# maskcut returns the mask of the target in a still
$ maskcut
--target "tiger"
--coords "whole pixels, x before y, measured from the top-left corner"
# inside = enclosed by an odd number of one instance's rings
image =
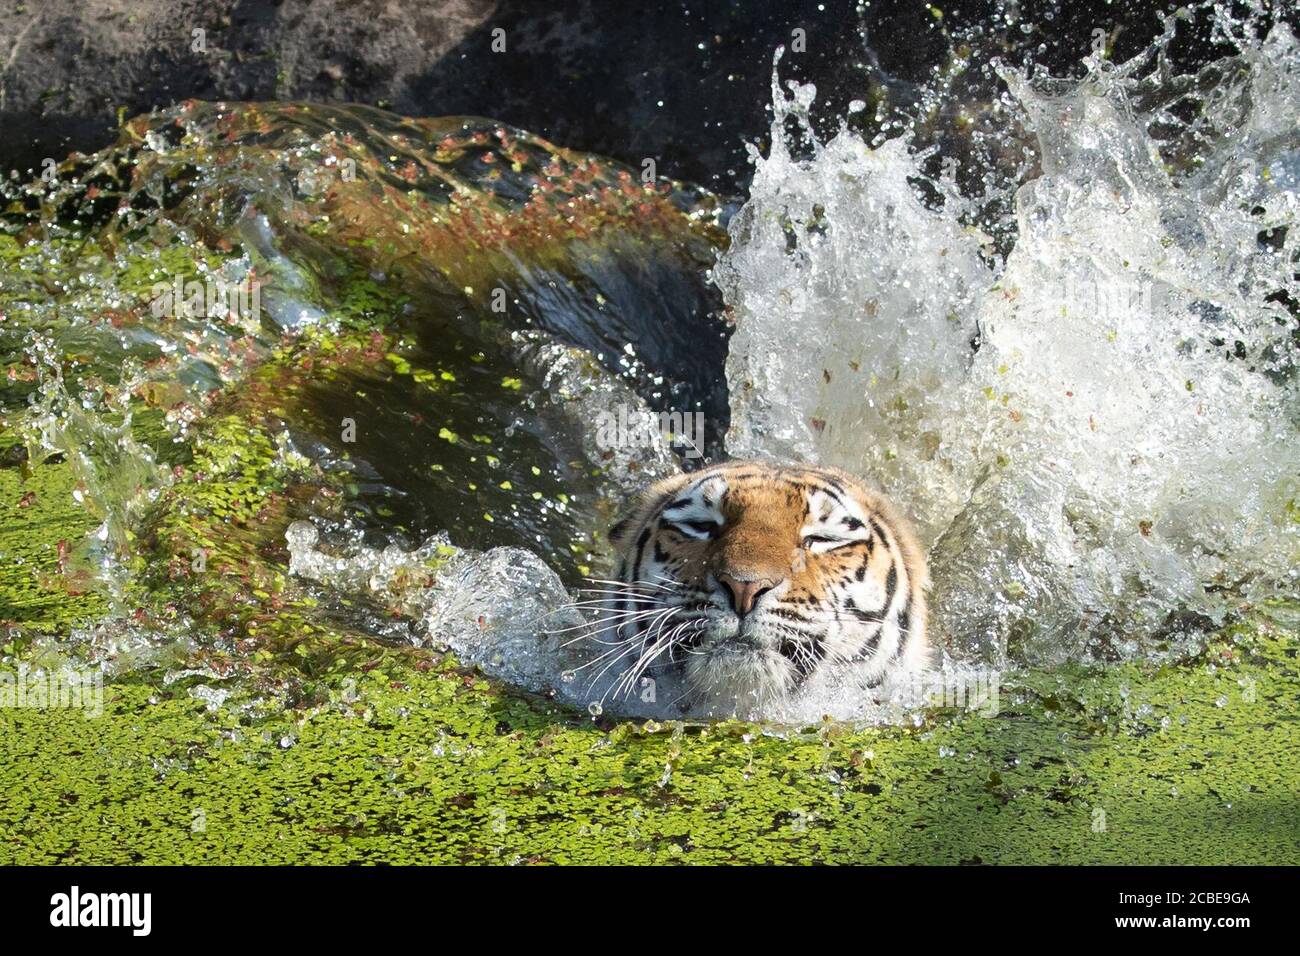
[[[617,569],[607,601],[618,639],[612,642],[632,663],[623,673],[626,688],[652,671],[673,671],[684,690],[682,707],[743,715],[762,712],[795,697],[829,670],[848,671],[861,687],[879,687],[888,677],[920,672],[928,663],[926,593],[930,585],[925,556],[910,525],[883,496],[849,474],[831,467],[735,460],[665,479],[649,487],[608,533]]]

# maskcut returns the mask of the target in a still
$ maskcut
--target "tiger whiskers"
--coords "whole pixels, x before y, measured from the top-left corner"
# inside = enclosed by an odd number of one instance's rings
[[[640,648],[643,654],[646,644],[650,642],[652,634],[657,639],[664,625],[680,609],[675,606],[670,606],[662,611],[651,623],[648,627],[629,637],[601,656],[597,661],[617,652],[615,656],[593,678],[588,690],[592,690],[606,673],[617,663]],[[601,701],[605,699],[607,695],[602,695]]]
[[[704,623],[696,618],[675,624],[670,630],[664,631],[661,627],[653,642],[643,639],[641,654],[635,662],[623,671],[602,697],[602,701],[611,694],[616,696],[620,693],[626,698],[630,696],[639,681],[654,662],[667,651],[671,661],[673,649],[685,639],[684,635],[703,627]]]
[[[580,631],[577,639],[567,642],[564,646],[639,622],[663,610],[662,592],[669,589],[653,582],[624,583],[597,578],[587,578],[588,583],[606,586],[579,588],[576,592],[579,598],[553,609],[545,617],[556,617],[574,612],[586,618],[578,623],[554,628],[543,628],[543,633],[549,636]]]
[[[620,668],[604,689],[600,701],[630,697],[641,680],[655,663],[666,656],[672,661],[677,648],[706,625],[689,605],[678,603],[665,603],[668,597],[680,597],[681,583],[659,575],[659,580],[646,580],[630,583],[594,578],[585,579],[588,586],[576,590],[573,601],[555,610],[553,614],[580,613],[585,619],[546,630],[547,635],[572,635],[561,645],[566,647],[581,643],[597,644],[602,651],[569,672],[591,672],[588,690],[593,692],[615,668]]]

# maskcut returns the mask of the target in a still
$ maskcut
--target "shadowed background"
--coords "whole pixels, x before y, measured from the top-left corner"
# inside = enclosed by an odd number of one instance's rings
[[[890,101],[904,104],[934,67],[945,64],[967,25],[988,22],[990,3],[850,2],[835,0],[770,3],[646,2],[624,7],[583,0],[430,0],[44,0],[0,4],[0,169],[38,170],[43,159],[99,149],[113,141],[120,111],[127,117],[186,99],[360,102],[412,116],[478,114],[531,130],[561,145],[601,153],[635,164],[655,157],[660,172],[729,193],[743,189],[750,176],[742,141],[767,139],[772,51],[802,27],[807,50],[786,56],[782,77],[817,83],[819,116],[836,125],[850,99],[889,93]],[[1075,72],[1097,28],[1109,32],[1117,60],[1140,50],[1159,31],[1157,12],[1178,4],[1086,1],[1017,4],[1020,16],[1038,26],[1008,42],[1008,60],[1028,52],[1059,75]],[[493,30],[505,30],[506,52],[492,52]],[[193,50],[198,29],[207,52]]]

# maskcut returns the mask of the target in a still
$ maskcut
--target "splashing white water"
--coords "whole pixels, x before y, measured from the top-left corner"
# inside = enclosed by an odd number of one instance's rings
[[[813,722],[825,717],[894,724],[937,696],[952,697],[953,687],[962,693],[957,706],[982,707],[997,699],[997,675],[950,667],[940,676],[911,674],[882,691],[858,687],[849,672],[826,671],[797,698],[748,707],[745,701],[699,701],[688,698],[684,684],[672,668],[634,669],[640,646],[621,645],[600,627],[601,617],[592,607],[606,591],[599,584],[577,596],[568,594],[558,576],[536,554],[520,548],[500,547],[481,552],[456,547],[442,534],[407,552],[393,544],[379,550],[361,543],[360,535],[343,530],[323,537],[314,524],[299,520],[286,531],[291,573],[343,593],[362,594],[419,623],[420,644],[453,651],[462,662],[475,665],[492,677],[562,701],[592,714],[674,719],[742,716],[789,724]]]
[[[1238,67],[1214,90],[1210,125],[1196,131],[1199,153],[1181,169],[1170,169],[1135,102],[1138,63],[1119,69],[1096,62],[1083,82],[1032,82],[1015,71],[1002,74],[1038,143],[1041,172],[1015,195],[1016,245],[1004,262],[993,264],[951,179],[933,183],[945,200],[938,210],[917,198],[922,163],[899,138],[873,150],[847,130],[796,159],[782,137],[788,118],[805,126],[814,90],[793,83],[791,99],[776,91],[772,151],[758,163],[749,201],[731,225],[733,242],[716,273],[737,322],[728,364],[733,420],[727,448],[734,455],[790,457],[840,466],[876,482],[916,519],[931,550],[936,624],[951,648],[992,661],[1047,663],[1084,654],[1152,652],[1182,611],[1219,621],[1236,602],[1297,588],[1300,442],[1292,320],[1277,293],[1298,293],[1292,259],[1300,197],[1300,55],[1290,30],[1278,25],[1265,40],[1242,39]],[[1281,244],[1260,241],[1264,230],[1293,237]]]
[[[1287,236],[1300,210],[1300,141],[1293,123],[1300,97],[1296,38],[1282,26],[1263,39],[1240,38],[1240,55],[1215,88],[1175,79],[1154,92],[1138,61],[1119,68],[1094,60],[1082,82],[1041,80],[1006,70],[1001,74],[1038,146],[1038,173],[1015,192],[1012,223],[1013,249],[1003,260],[977,222],[990,197],[964,198],[950,175],[931,181],[905,138],[872,148],[848,130],[796,157],[783,135],[791,120],[811,139],[812,87],[793,84],[791,99],[776,89],[773,148],[758,164],[749,201],[731,223],[733,243],[716,271],[736,322],[727,372],[732,401],[731,454],[804,459],[844,467],[880,485],[914,516],[931,551],[937,640],[949,650],[938,672],[891,689],[887,700],[834,680],[814,681],[795,699],[746,716],[793,724],[820,718],[902,721],[942,691],[943,703],[996,709],[998,672],[979,669],[1101,655],[1127,657],[1196,643],[1196,621],[1221,621],[1236,604],[1297,588],[1300,445],[1295,341],[1284,298],[1299,296]],[[519,549],[465,552],[438,538],[413,552],[321,545],[315,527],[298,523],[288,535],[294,573],[344,590],[362,590],[423,623],[423,635],[490,674],[602,714],[681,717],[680,692],[661,674],[649,699],[640,685],[611,696],[621,669],[591,672],[592,648],[569,640],[581,621],[558,579],[536,556]],[[1174,141],[1152,136],[1153,120],[1170,127],[1173,105],[1197,96],[1214,100]],[[1160,58],[1170,32],[1143,59]],[[645,464],[615,472],[630,482]]]
[[[545,693],[561,672],[580,661],[570,661],[563,641],[545,636],[547,621],[556,621],[555,609],[567,603],[567,594],[557,575],[538,556],[520,548],[502,547],[482,553],[456,548],[443,533],[408,552],[393,544],[381,550],[353,541],[320,542],[320,531],[308,521],[298,521],[286,531],[291,573],[347,593],[368,593],[396,611],[418,621],[429,645],[450,648],[468,662],[481,664],[492,675]]]

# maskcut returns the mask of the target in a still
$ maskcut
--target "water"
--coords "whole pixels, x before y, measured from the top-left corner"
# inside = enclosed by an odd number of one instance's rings
[[[1119,67],[1094,58],[1083,81],[1059,81],[1004,67],[1001,74],[1024,128],[1032,134],[1037,168],[1004,203],[987,194],[966,197],[949,174],[932,179],[903,136],[873,148],[851,131],[818,143],[805,126],[815,90],[774,84],[774,147],[758,164],[749,202],[734,221],[717,277],[737,321],[726,366],[734,416],[726,447],[731,454],[785,456],[836,465],[877,482],[919,523],[931,554],[936,632],[951,655],[1005,666],[1152,654],[1194,645],[1198,629],[1218,623],[1237,605],[1297,590],[1300,448],[1293,236],[1300,185],[1300,58],[1292,32],[1283,24],[1259,38],[1238,27],[1236,57],[1211,69],[1217,86],[1159,73],[1170,32],[1139,60]],[[793,156],[783,133],[788,123],[803,125],[812,150]],[[986,209],[1009,208],[1011,223],[981,220]],[[993,233],[1015,235],[1005,258],[994,247]],[[1195,121],[1177,122],[1191,105]]]
[[[7,353],[4,415],[28,462],[65,461],[76,480],[75,496],[102,523],[63,560],[68,580],[94,581],[108,591],[115,616],[92,630],[37,638],[40,654],[86,656],[106,667],[169,667],[175,648],[220,658],[235,683],[256,671],[278,687],[278,669],[310,670],[294,645],[316,625],[400,643],[408,637],[376,607],[357,607],[342,590],[316,592],[287,577],[286,525],[309,517],[365,542],[407,547],[442,534],[454,549],[526,548],[572,585],[599,559],[601,530],[618,500],[673,468],[673,455],[661,441],[609,452],[596,437],[602,413],[672,407],[709,415],[716,443],[727,421],[719,374],[724,342],[706,272],[722,234],[713,197],[673,181],[643,184],[617,164],[568,152],[485,120],[404,120],[365,107],[187,104],[135,122],[119,147],[63,164],[55,181],[7,186],[4,307],[17,320],[0,327]],[[249,661],[232,628],[261,628],[268,667]]]
[[[881,486],[916,520],[932,556],[934,626],[948,680],[1006,667],[1184,653],[1237,608],[1296,592],[1300,528],[1294,230],[1300,186],[1298,51],[1290,31],[1219,19],[1220,42],[1236,51],[1194,75],[1178,75],[1165,56],[1178,24],[1133,62],[1087,61],[1082,79],[1053,79],[1031,65],[994,67],[987,43],[967,55],[987,79],[986,114],[1000,117],[993,140],[944,79],[921,93],[916,121],[871,137],[851,123],[819,139],[809,119],[817,91],[774,79],[772,146],[756,162],[749,198],[728,224],[718,199],[680,184],[641,185],[631,171],[481,120],[405,120],[364,107],[186,105],[130,124],[120,147],[64,164],[58,182],[7,187],[3,339],[10,373],[0,398],[31,459],[64,456],[98,528],[73,550],[69,573],[93,574],[113,597],[108,621],[36,642],[45,656],[78,655],[121,670],[159,670],[213,707],[247,693],[288,696],[322,668],[361,657],[367,641],[452,652],[494,677],[600,715],[681,716],[679,688],[618,685],[619,671],[596,668],[577,612],[561,610],[582,578],[607,574],[601,532],[633,490],[678,466],[666,445],[602,447],[597,422],[615,409],[701,411],[709,450],[837,464]],[[909,686],[880,703],[853,687],[821,686],[764,719],[904,720],[924,697]],[[151,307],[177,278],[201,285],[200,309]],[[210,284],[259,292],[257,309],[210,307]]]
[[[45,307],[36,267],[12,280],[13,298],[27,321],[24,335],[9,330],[9,349],[56,357],[36,362],[40,391],[59,391],[57,360],[72,358],[71,386],[90,406],[99,400],[87,387],[103,375],[121,394],[150,388],[168,406],[183,438],[183,403],[200,403],[271,355],[282,338],[354,330],[395,330],[393,353],[339,374],[323,367],[303,379],[304,394],[284,412],[287,421],[324,441],[347,415],[360,422],[351,452],[372,464],[404,498],[454,497],[476,479],[535,485],[532,467],[584,459],[590,443],[572,433],[584,414],[558,407],[608,387],[601,403],[704,408],[725,424],[702,368],[720,363],[722,340],[700,272],[713,257],[716,211],[709,196],[669,183],[643,188],[618,166],[571,154],[485,121],[405,121],[368,108],[239,107],[192,103],[136,125],[140,141],[73,166],[57,184],[25,187],[21,198],[36,210],[11,216],[25,247],[43,241],[39,266],[74,275],[58,307]],[[259,315],[191,314],[156,313],[156,284],[170,291],[176,250],[202,258],[190,281],[216,274],[232,284],[259,283]],[[123,211],[68,222],[67,212],[93,191],[101,204],[108,188],[102,170],[133,166],[136,174],[115,195]],[[72,427],[43,393],[37,405],[50,411],[32,451],[58,446],[57,427]],[[446,526],[451,510],[406,516],[417,533]],[[467,443],[492,447],[490,456],[420,455],[428,444],[446,453]],[[88,225],[99,227],[106,248],[62,243]],[[547,428],[536,404],[551,401],[566,425]],[[429,488],[428,468],[437,463],[453,477]],[[137,260],[130,276],[111,272],[124,253]],[[593,368],[556,350],[582,346]],[[559,476],[581,489],[581,468]],[[130,313],[128,322],[102,321],[113,310]],[[467,442],[438,440],[443,428]]]
[[[457,548],[442,534],[409,551],[392,544],[380,549],[368,547],[345,529],[321,529],[309,521],[298,521],[286,530],[292,574],[344,593],[364,594],[418,624],[411,639],[422,647],[450,650],[497,678],[588,711],[593,717],[605,714],[667,719],[746,716],[787,724],[815,722],[827,715],[863,722],[899,722],[943,692],[944,685],[966,688],[990,681],[990,674],[968,667],[947,667],[942,673],[870,691],[842,673],[816,680],[796,699],[749,709],[745,701],[699,702],[688,697],[685,685],[671,669],[627,670],[628,662],[592,605],[603,602],[609,586],[597,580],[571,594],[552,568],[527,549],[500,547],[481,552]]]

